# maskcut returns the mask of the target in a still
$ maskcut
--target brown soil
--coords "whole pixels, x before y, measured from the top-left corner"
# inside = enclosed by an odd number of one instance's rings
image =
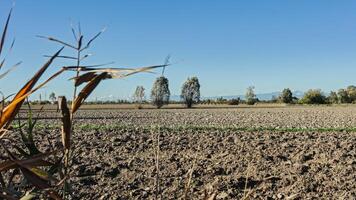
[[[294,133],[274,132],[242,132],[191,130],[180,131],[164,130],[154,132],[134,129],[129,130],[93,131],[80,135],[78,139],[78,145],[82,147],[79,153],[77,169],[77,175],[82,176],[76,188],[82,192],[78,197],[89,199],[153,199],[156,194],[156,182],[155,152],[157,152],[157,137],[160,136],[159,167],[159,196],[163,199],[179,199],[187,195],[188,199],[203,199],[205,193],[217,193],[217,199],[240,199],[246,197],[254,199],[306,199],[310,198],[323,199],[356,199],[356,133],[329,133],[298,132]],[[190,170],[193,170],[189,188],[185,187],[189,179]]]
[[[155,199],[156,195],[161,199],[201,199],[215,194],[217,199],[356,199],[356,132],[334,131],[295,131],[287,132],[279,131],[278,128],[356,128],[356,108],[311,107],[303,108],[212,109],[170,110],[83,111],[78,115],[77,126],[87,125],[87,128],[77,129],[74,135],[76,157],[73,161],[73,175],[78,177],[73,179],[74,199]],[[60,145],[59,128],[38,129],[36,137],[39,140],[53,139],[55,145]],[[236,129],[224,129],[225,126],[232,127],[262,127],[261,131],[240,131]],[[52,119],[41,120],[41,125],[52,125],[58,123]],[[159,149],[158,156],[159,172],[156,168],[156,160],[159,136]],[[44,113],[45,117],[56,117],[56,114]],[[41,144],[43,150],[47,149],[46,144]],[[265,129],[270,127],[277,128],[269,131]]]

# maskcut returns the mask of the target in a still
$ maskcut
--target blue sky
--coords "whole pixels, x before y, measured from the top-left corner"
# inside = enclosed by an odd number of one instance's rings
[[[39,0],[33,1],[17,0],[10,28],[10,39],[16,37],[15,47],[9,58],[9,65],[18,61],[23,61],[22,65],[5,79],[1,80],[1,90],[8,94],[17,90],[46,60],[42,55],[54,53],[61,46],[35,37],[37,35],[50,35],[69,42],[73,40],[70,30],[70,23],[81,22],[83,31],[88,38],[107,25],[107,30],[95,43],[89,53],[95,54],[85,63],[90,64],[104,63],[114,61],[113,67],[130,67],[162,64],[168,53],[172,55],[171,63],[177,63],[166,69],[166,76],[170,79],[171,94],[179,94],[181,85],[188,76],[198,76],[202,85],[201,92],[203,96],[211,96],[244,94],[247,87],[254,84],[257,93],[263,93],[279,91],[286,87],[296,90],[304,91],[310,88],[319,88],[327,92],[356,83],[356,1],[348,0],[339,1],[335,0],[268,0],[223,0],[219,1],[195,0],[166,1],[160,0],[141,1],[135,0],[99,0],[76,1],[64,0],[58,1]],[[130,96],[137,85],[144,85],[148,94],[157,75],[142,74],[122,80],[110,80],[102,83],[92,96],[92,98],[111,95],[115,98],[126,98]],[[40,91],[42,94],[54,91],[58,95],[72,95],[71,84],[68,80],[71,74],[66,74]],[[0,23],[4,23],[7,12],[13,2],[9,0],[0,0]],[[58,59],[48,71],[48,76],[61,66],[71,64]],[[66,49],[65,54],[74,53]]]

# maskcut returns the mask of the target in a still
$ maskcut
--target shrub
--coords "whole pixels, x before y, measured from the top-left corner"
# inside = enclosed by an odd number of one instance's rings
[[[348,86],[346,90],[347,92],[348,98],[349,96],[350,103],[352,103],[356,102],[356,86],[350,85],[352,86]]]
[[[228,101],[228,105],[239,105],[241,100],[239,99],[241,98],[234,98]]]
[[[169,82],[167,78],[163,76],[159,77],[158,77],[154,83],[152,88],[151,95],[152,104],[156,106],[157,108],[161,108],[163,105],[167,105],[169,102],[170,97]]]
[[[293,103],[293,95],[290,89],[288,88],[287,88],[283,90],[279,98],[281,102],[286,103],[288,104]]]
[[[184,84],[183,84],[181,93],[181,97],[187,108],[191,108],[194,103],[198,103],[200,100],[200,85],[199,81],[197,77],[191,77],[193,78],[188,78]]]
[[[326,98],[326,97],[322,92],[320,89],[310,89],[305,93],[303,97],[300,101],[300,103],[305,104],[323,104],[327,103]]]
[[[332,91],[331,91],[327,99],[329,101],[327,102],[331,104],[335,104],[339,103],[339,98],[336,92]]]
[[[342,103],[350,103],[352,102],[348,94],[347,90],[343,89],[339,89],[338,92],[339,102]]]
[[[246,99],[246,104],[250,105],[254,105],[257,101],[258,103],[258,99],[257,99],[254,91],[254,87],[252,86],[248,87],[247,89],[245,97]]]

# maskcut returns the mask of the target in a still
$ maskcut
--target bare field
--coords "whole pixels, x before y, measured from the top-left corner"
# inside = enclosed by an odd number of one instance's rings
[[[148,109],[138,110],[130,109],[118,110],[114,109],[96,110],[84,109],[78,113],[76,123],[77,128],[74,134],[75,146],[79,146],[74,163],[74,173],[78,178],[74,189],[81,191],[77,199],[154,199],[159,181],[159,199],[181,199],[186,195],[187,199],[203,199],[205,194],[216,195],[216,199],[356,199],[356,107],[352,106],[329,107],[325,106],[307,107],[294,106],[292,107],[251,107],[196,109],[164,109],[160,110]],[[51,111],[46,111],[41,114],[41,128],[37,137],[55,140],[54,144],[60,146],[57,115]],[[159,137],[159,173],[156,169],[157,141]]]
[[[136,109],[132,109],[132,105],[117,105],[117,107],[111,105],[88,105],[76,115],[80,124],[107,125],[120,125],[149,126],[154,125],[175,127],[180,126],[196,126],[227,127],[250,128],[286,128],[291,129],[295,128],[299,129],[338,128],[356,128],[356,106],[296,106],[262,105],[264,104],[254,107],[242,106],[226,108],[227,106],[222,105],[205,107],[200,106],[194,109],[181,109],[180,105],[172,105],[167,109],[144,109],[140,110]],[[43,118],[55,119],[61,116],[57,113],[53,112],[54,108],[50,110],[45,111],[39,116]],[[101,107],[106,106],[106,110]]]

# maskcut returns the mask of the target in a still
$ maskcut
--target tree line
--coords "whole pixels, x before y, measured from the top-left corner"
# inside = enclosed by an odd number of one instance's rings
[[[292,91],[288,88],[286,88],[281,92],[280,96],[272,98],[271,101],[264,101],[267,102],[278,103],[295,104],[345,104],[356,103],[356,86],[351,85],[344,89],[340,89],[336,92],[332,91],[327,95],[320,89],[311,89],[304,93],[303,97],[299,99],[293,95]],[[254,87],[248,87],[246,94],[246,103],[252,105],[259,101],[253,91]]]
[[[186,81],[182,85],[180,96],[181,100],[176,102],[170,100],[169,79],[163,76],[161,76],[156,78],[150,93],[150,101],[155,107],[160,108],[171,103],[184,103],[187,108],[191,108],[193,105],[198,103],[203,104],[220,104],[237,105],[242,104],[253,105],[257,103],[274,103],[297,104],[345,104],[356,103],[356,86],[351,85],[346,88],[339,89],[338,91],[331,91],[328,95],[319,89],[311,89],[304,93],[304,95],[300,98],[295,97],[290,88],[286,88],[281,91],[280,95],[269,100],[262,100],[258,99],[255,93],[255,87],[251,86],[246,89],[245,98],[244,100],[239,98],[225,99],[222,97],[215,99],[208,99],[200,100],[200,84],[197,77],[188,77]],[[133,103],[137,104],[138,108],[142,108],[142,105],[147,103],[145,96],[145,88],[142,86],[137,86],[132,97],[132,101],[126,100],[111,101],[107,102],[103,101],[87,102],[97,104],[116,103],[128,104]],[[56,99],[55,93],[51,93],[49,98],[54,103]],[[45,103],[49,103],[47,100]]]

